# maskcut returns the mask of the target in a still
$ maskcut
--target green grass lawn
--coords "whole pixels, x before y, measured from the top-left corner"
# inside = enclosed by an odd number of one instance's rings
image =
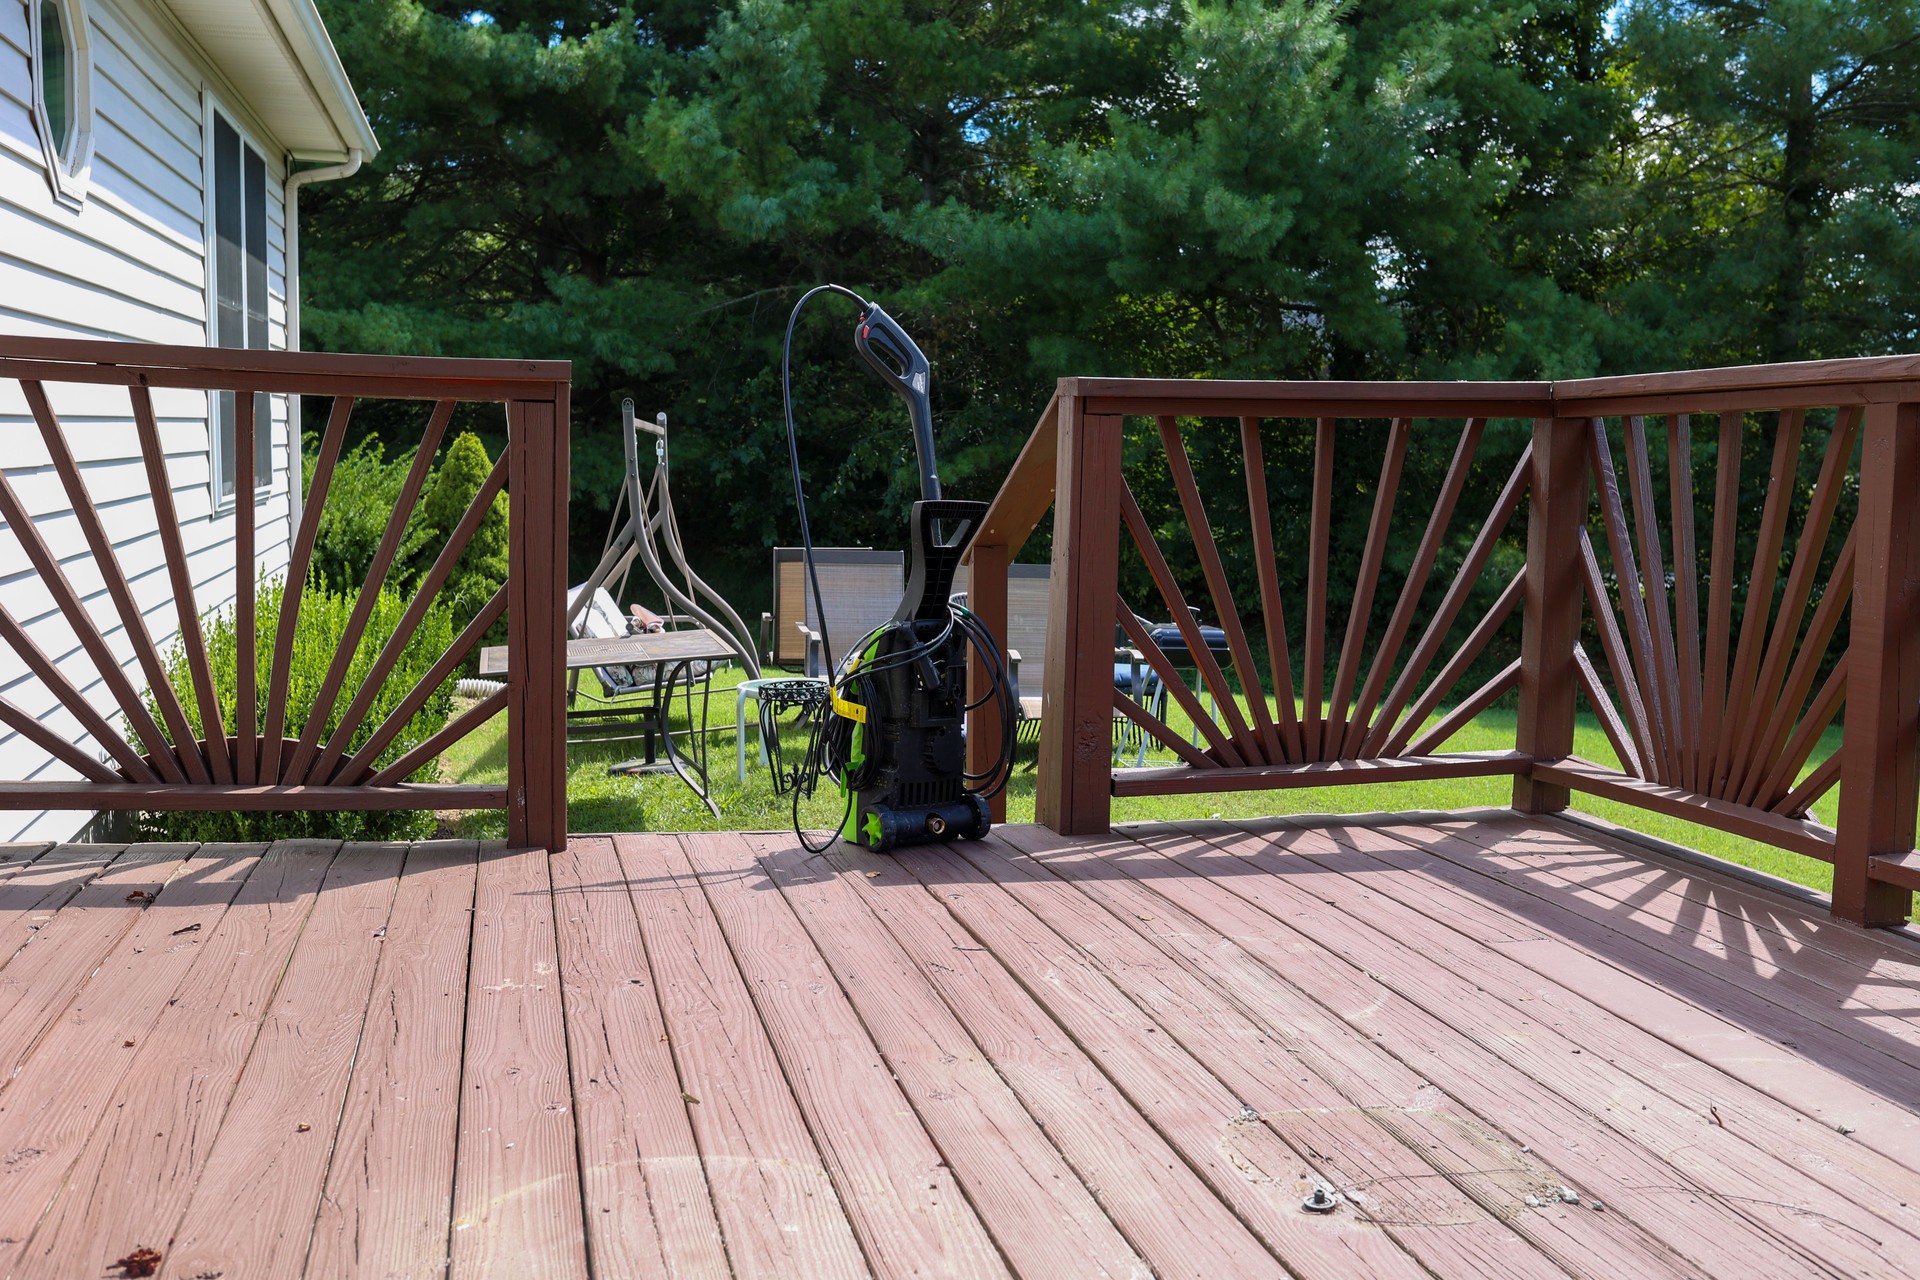
[[[574,744],[569,750],[569,830],[576,833],[643,831],[763,830],[790,828],[793,821],[791,797],[775,797],[750,738],[746,783],[736,781],[734,731],[724,729],[710,734],[710,774],[718,819],[671,773],[633,777],[607,774],[608,765],[639,756],[641,743]],[[1510,804],[1512,780],[1499,777],[1160,797],[1116,798],[1113,808],[1115,821],[1435,810]],[[1831,890],[1831,868],[1823,862],[1694,824],[1575,793],[1574,810],[1827,892]],[[504,719],[500,717],[449,750],[441,762],[448,782],[499,783],[506,780]],[[1445,745],[1450,752],[1511,750],[1514,744],[1515,712],[1496,708],[1482,715]],[[1008,789],[1008,821],[1025,823],[1033,819],[1035,783],[1030,748],[1025,750]],[[1596,720],[1582,715],[1576,729],[1575,754],[1617,768],[1618,762]],[[801,820],[810,831],[837,826],[843,802],[838,793],[824,789],[801,808]],[[739,670],[715,673],[710,721],[718,727],[732,724]],[[453,834],[495,839],[504,835],[504,814],[478,811],[452,820]],[[1838,727],[1829,730],[1810,762],[1811,769],[1839,745]],[[1821,800],[1812,815],[1830,825],[1835,821],[1836,789]],[[797,759],[805,745],[801,734],[790,732],[782,738],[790,759]],[[1170,752],[1149,752],[1147,764],[1178,764]],[[1176,707],[1172,723],[1177,730],[1189,728]]]

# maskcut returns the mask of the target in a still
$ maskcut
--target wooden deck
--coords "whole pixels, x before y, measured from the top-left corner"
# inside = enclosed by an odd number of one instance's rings
[[[1896,1277],[1920,1272],[1920,948],[1846,927],[1767,892],[1572,825],[1492,816],[1147,828],[1088,842],[1015,826],[982,843],[876,858],[842,848],[813,858],[783,835],[579,837],[556,858],[446,845],[12,849],[0,872],[0,1275],[95,1278],[144,1246],[174,1278],[815,1276],[1559,1276]],[[1301,1208],[1317,1184],[1339,1197],[1325,1216]]]

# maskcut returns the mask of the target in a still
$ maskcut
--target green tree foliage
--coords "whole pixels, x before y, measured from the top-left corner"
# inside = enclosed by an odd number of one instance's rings
[[[334,349],[568,358],[574,362],[575,559],[599,547],[620,467],[617,403],[625,395],[674,422],[678,507],[709,578],[765,593],[765,546],[795,539],[777,383],[778,342],[792,301],[809,285],[834,279],[886,302],[932,358],[943,477],[956,495],[993,493],[1057,376],[1555,377],[1912,348],[1920,338],[1920,80],[1913,5],[1884,0],[1195,0],[1149,5],[1101,0],[731,0],[719,6],[601,0],[322,0],[322,9],[386,148],[363,177],[307,193],[307,340]],[[914,489],[904,414],[851,360],[845,304],[827,301],[800,327],[794,364],[804,463],[820,541],[897,546]],[[1282,433],[1272,441],[1276,510],[1303,511],[1299,463],[1307,436]],[[1194,445],[1203,485],[1230,505],[1238,486],[1230,443]],[[1421,440],[1407,462],[1411,490],[1434,489],[1450,448]],[[1357,441],[1340,454],[1339,485],[1365,493],[1373,466]],[[1505,469],[1490,463],[1462,503],[1483,512]],[[1163,496],[1147,450],[1134,469],[1141,492]]]

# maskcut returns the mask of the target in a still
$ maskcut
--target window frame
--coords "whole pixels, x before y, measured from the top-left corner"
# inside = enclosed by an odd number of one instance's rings
[[[91,22],[86,0],[27,0],[32,115],[45,162],[45,174],[57,203],[77,211],[84,203],[88,193],[94,146],[93,62],[91,44]],[[49,4],[59,15],[67,45],[67,77],[71,111],[66,138],[54,139],[48,108],[44,73],[45,59],[42,13]]]
[[[271,225],[267,204],[284,196],[284,183],[273,178],[272,151],[260,142],[260,135],[220,99],[210,85],[202,89],[203,232],[207,346],[220,347],[219,205],[217,140],[219,123],[231,129],[239,138],[241,214],[244,236],[247,158],[250,153],[262,162],[261,221],[263,241],[260,255],[263,345],[237,349],[272,350]],[[207,393],[209,488],[212,513],[220,516],[236,509],[240,467],[236,465],[236,490],[232,493],[222,493],[223,471],[228,446],[221,402],[225,393]],[[255,393],[265,412],[256,411],[256,463],[265,459],[265,480],[255,466],[255,501],[282,491],[275,464],[281,454],[274,449],[273,426],[276,408],[284,418],[292,411],[284,394]],[[243,311],[249,283],[244,271],[248,258],[243,241],[240,259],[244,267],[240,293]]]

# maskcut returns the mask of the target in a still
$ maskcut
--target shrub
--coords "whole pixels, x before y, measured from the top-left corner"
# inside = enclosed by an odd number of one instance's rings
[[[155,812],[138,814],[135,823],[140,839],[195,842],[258,841],[300,837],[369,840],[421,839],[432,835],[436,821],[430,813],[397,811],[254,813]],[[286,737],[300,737],[334,654],[341,648],[356,598],[315,581],[302,595],[289,673]],[[428,611],[349,742],[357,751],[452,642],[455,629],[451,612],[438,601]],[[319,741],[328,741],[404,612],[409,598],[393,589],[381,592]],[[207,644],[220,711],[231,734],[236,703],[236,632],[232,610],[220,613],[207,628]],[[257,592],[257,721],[264,733],[271,666],[284,589],[279,581],[268,581]],[[453,682],[450,678],[433,694],[377,759],[383,768],[442,728],[451,714]],[[184,648],[178,642],[165,660],[170,681],[197,735],[204,733]],[[427,782],[437,777],[437,764],[428,765],[409,780]]]
[[[411,582],[424,576],[481,489],[493,465],[479,436],[464,431],[452,441],[412,519],[408,540],[420,539],[413,558]],[[471,621],[506,580],[508,569],[508,503],[505,495],[499,493],[454,567],[440,594],[459,628]],[[505,619],[494,626],[489,638],[504,638]]]

